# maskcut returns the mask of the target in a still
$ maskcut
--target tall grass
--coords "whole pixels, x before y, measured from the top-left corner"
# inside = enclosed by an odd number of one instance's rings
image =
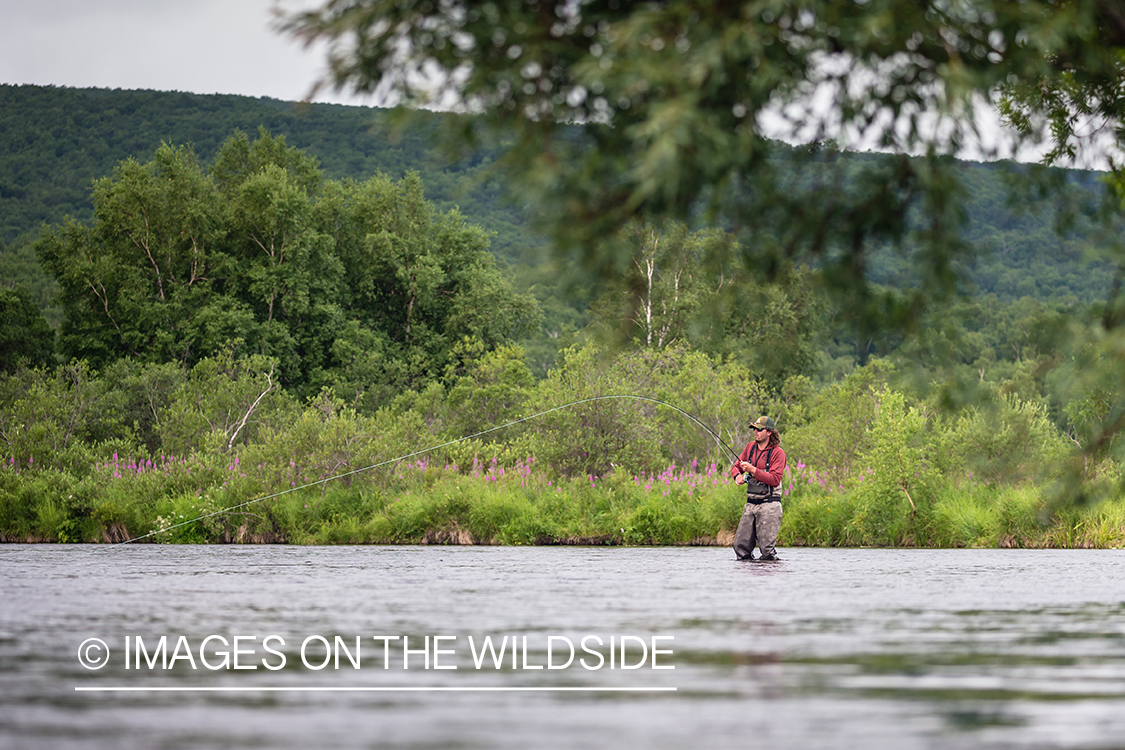
[[[1039,489],[1059,482],[1073,455],[1040,404],[998,394],[986,404],[947,414],[888,386],[889,365],[873,363],[815,394],[797,389],[785,403],[742,368],[684,349],[622,353],[606,360],[596,348],[570,350],[547,379],[535,383],[515,348],[488,354],[462,377],[399,397],[392,407],[361,415],[327,390],[301,407],[291,396],[260,401],[265,368],[205,360],[157,408],[147,399],[125,411],[153,418],[142,441],[133,433],[148,423],[109,420],[113,393],[110,379],[84,384],[95,375],[84,370],[16,376],[0,383],[0,444],[8,453],[0,468],[0,541],[238,543],[729,544],[742,510],[742,493],[728,478],[719,442],[681,414],[619,395],[642,392],[690,407],[725,443],[744,445],[747,416],[770,412],[787,421],[784,444],[790,467],[783,488],[782,545],[887,546],[1119,546],[1125,542],[1119,465],[1111,454],[1081,471],[1082,496],[1102,499],[1097,505],[1049,504]],[[512,416],[541,416],[487,435],[495,444],[462,437]],[[394,458],[422,446],[439,446],[405,464]],[[228,426],[245,422],[254,429],[234,432]],[[168,373],[144,370],[156,382]]]
[[[602,476],[558,477],[529,458],[505,464],[499,457],[465,466],[422,460],[399,464],[379,474],[353,476],[350,484],[330,480],[292,461],[249,467],[237,459],[220,463],[162,457],[156,461],[114,457],[80,480],[62,471],[30,471],[12,466],[0,469],[0,497],[7,541],[116,542],[139,538],[156,543],[436,544],[555,544],[702,545],[729,544],[742,512],[743,493],[717,465],[667,466],[662,472],[634,474],[614,470]],[[791,464],[782,487],[784,513],[780,544],[792,546],[1071,547],[1125,547],[1125,502],[1113,500],[1051,514],[1039,490],[1031,486],[999,487],[973,482],[933,490],[889,491],[863,471],[845,483],[833,483],[828,472],[816,471],[799,462]]]
[[[705,469],[671,466],[656,474],[561,477],[537,469],[534,458],[504,466],[497,458],[463,468],[419,460],[380,474],[355,476],[348,484],[305,473],[300,465],[248,468],[236,459],[224,466],[168,458],[155,462],[115,458],[80,481],[50,471],[29,475],[0,468],[0,481],[23,492],[1,493],[8,525],[3,536],[9,541],[121,541],[138,537],[157,542],[423,543],[524,544],[706,544],[731,535],[741,513],[741,496],[728,476],[712,463]],[[66,502],[55,499],[66,491]]]

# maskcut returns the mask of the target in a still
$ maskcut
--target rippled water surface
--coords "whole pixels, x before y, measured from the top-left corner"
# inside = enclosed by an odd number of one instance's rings
[[[624,747],[901,748],[1125,748],[1125,551],[784,549],[779,564],[736,563],[730,550],[711,548],[581,548],[136,546],[102,547],[0,545],[0,748]],[[103,640],[109,652],[105,667],[89,670],[79,662],[80,647],[91,637]],[[478,651],[485,636],[509,644],[500,667]],[[133,654],[139,636],[154,662],[125,663],[126,638]],[[167,636],[165,657],[180,656],[165,670],[155,650],[160,636]],[[321,646],[338,638],[344,646],[337,665]],[[239,670],[221,660],[239,636]],[[626,636],[625,666],[619,662],[621,637]],[[105,655],[86,643],[85,658]]]

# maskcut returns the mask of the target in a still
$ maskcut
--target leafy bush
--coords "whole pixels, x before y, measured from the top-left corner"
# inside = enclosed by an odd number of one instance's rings
[[[281,389],[275,360],[257,355],[237,360],[229,350],[217,357],[205,358],[193,367],[186,380],[176,391],[157,426],[162,452],[186,456],[199,446],[199,435],[213,433],[223,438],[223,449],[229,452],[235,445],[246,445],[253,441],[259,431],[273,424],[282,424],[292,416],[294,405],[292,398]]]
[[[991,484],[1014,484],[1058,472],[1068,451],[1058,431],[1049,420],[1044,407],[1037,402],[1020,400],[1016,395],[1000,395],[954,418],[946,419],[936,431],[934,458],[944,475],[960,479],[975,478]]]
[[[646,419],[639,403],[625,399],[589,400],[596,397],[636,393],[643,390],[638,382],[619,369],[610,367],[602,351],[590,347],[568,351],[561,367],[552,370],[528,402],[527,411],[532,413],[549,412],[529,425],[525,443],[527,455],[536,455],[541,462],[561,475],[604,475],[616,466],[630,472],[652,470],[663,462],[659,447],[662,441],[654,423]],[[567,405],[580,400],[587,400],[571,407]]]
[[[852,499],[855,505],[852,517],[845,526],[844,537],[851,545],[898,545],[911,542],[916,518],[921,513],[926,514],[930,501],[932,474],[928,461],[929,450],[925,443],[925,419],[919,408],[907,408],[903,394],[885,388],[871,393],[876,409],[874,421],[863,448],[856,457],[859,466],[867,467],[851,479]]]
[[[869,449],[869,442],[878,415],[880,399],[887,393],[885,379],[893,369],[889,364],[875,359],[867,366],[854,371],[843,380],[826,388],[817,395],[806,423],[795,427],[784,435],[787,453],[801,458],[806,464],[827,473],[829,484],[839,485],[852,474],[867,469],[857,459],[862,452]]]
[[[81,475],[93,461],[92,443],[115,440],[131,444],[121,426],[120,417],[107,393],[107,383],[97,381],[97,374],[82,362],[74,362],[53,369],[21,370],[0,380],[0,449],[8,465],[31,470],[53,468],[65,469]]]

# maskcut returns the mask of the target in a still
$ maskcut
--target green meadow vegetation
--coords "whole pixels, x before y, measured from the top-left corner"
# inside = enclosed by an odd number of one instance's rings
[[[949,413],[900,389],[894,365],[877,359],[822,390],[800,389],[800,376],[780,395],[739,365],[681,347],[615,354],[593,345],[570,349],[545,380],[534,380],[518,346],[500,347],[448,384],[434,383],[365,415],[327,391],[305,402],[269,384],[270,361],[205,359],[189,370],[124,361],[99,374],[80,365],[20,372],[5,378],[2,433],[11,454],[0,471],[0,534],[6,541],[203,543],[728,544],[745,500],[727,473],[731,459],[712,436],[674,410],[649,401],[607,398],[550,411],[575,400],[634,393],[675,404],[695,414],[737,450],[745,443],[750,414],[777,413],[789,462],[784,488],[783,544],[792,546],[1117,547],[1125,543],[1125,504],[1115,498],[1120,472],[1110,457],[1088,470],[1083,483],[1092,501],[1075,505],[1052,495],[1051,483],[1063,477],[1074,452],[1041,405],[1007,393],[984,405]],[[536,414],[540,416],[472,438],[462,437]]]

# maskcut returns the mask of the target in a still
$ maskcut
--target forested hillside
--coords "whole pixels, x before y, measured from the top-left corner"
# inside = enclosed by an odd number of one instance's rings
[[[58,224],[68,215],[79,221],[90,221],[93,208],[91,189],[94,180],[111,174],[118,161],[132,157],[146,162],[163,143],[190,147],[203,164],[211,163],[221,144],[238,129],[253,137],[261,127],[313,156],[328,179],[351,177],[362,181],[380,172],[397,181],[412,169],[421,175],[428,198],[442,212],[458,205],[470,220],[492,234],[491,251],[504,261],[513,263],[540,258],[542,241],[527,230],[524,212],[502,200],[499,179],[488,170],[496,154],[484,149],[453,165],[432,149],[426,129],[396,130],[386,112],[368,108],[321,104],[306,106],[264,98],[149,91],[133,91],[0,85],[0,279],[6,285],[21,284],[30,290],[40,307],[50,308],[54,288],[40,270],[29,247],[43,224]],[[57,309],[47,315],[56,325],[60,319]],[[434,114],[434,127],[442,115]]]
[[[784,479],[787,539],[809,544],[1120,546],[1125,538],[1125,303],[1121,234],[1125,178],[1006,163],[972,164],[946,156],[974,138],[972,108],[995,97],[1024,144],[1042,143],[1061,158],[1085,143],[1073,113],[1104,116],[1121,152],[1120,57],[1089,33],[1115,21],[1099,2],[1029,16],[1021,4],[991,3],[989,12],[932,13],[898,0],[877,8],[749,13],[739,3],[685,16],[680,5],[590,4],[545,28],[520,3],[469,13],[453,25],[443,4],[334,4],[295,22],[303,38],[341,42],[334,82],[363,91],[387,84],[413,109],[425,106],[416,71],[442,68],[459,100],[480,106],[476,117],[159,92],[0,86],[0,540],[116,541],[139,537],[186,541],[713,542],[732,532],[743,500],[724,486],[732,446],[744,445],[757,414],[775,418],[791,462]],[[852,128],[890,153],[855,153],[827,139],[787,146],[764,131],[762,117],[781,106],[796,141]],[[804,98],[824,77],[836,96],[819,126]],[[827,72],[825,54],[855,61]],[[447,162],[436,144],[458,150]]]
[[[396,180],[412,169],[420,173],[428,197],[440,211],[458,205],[469,220],[494,234],[490,250],[501,260],[512,265],[538,266],[543,257],[543,240],[528,229],[528,211],[505,200],[501,175],[489,171],[500,152],[484,148],[453,164],[434,151],[429,135],[445,115],[434,113],[432,126],[396,131],[386,110],[325,104],[301,105],[264,98],[180,93],[0,85],[0,240],[3,244],[0,279],[27,285],[44,307],[47,303],[43,280],[26,248],[44,222],[54,225],[68,215],[83,222],[92,218],[91,184],[125,158],[148,159],[162,143],[190,147],[204,165],[211,161],[224,141],[238,129],[253,136],[261,127],[317,159],[327,179],[366,179],[379,171]],[[1069,172],[1064,176],[1077,191],[1039,201],[1030,195],[1017,210],[1010,206],[1003,171],[988,165],[966,163],[967,240],[976,250],[975,280],[981,293],[995,293],[1003,302],[1030,295],[1046,300],[1089,302],[1103,298],[1110,283],[1103,267],[1090,264],[1088,241],[1091,229],[1082,222],[1061,237],[1053,229],[1060,202],[1089,196],[1098,186],[1097,173]],[[873,271],[874,278],[894,283],[897,269],[890,258]]]
[[[426,198],[439,212],[458,206],[466,220],[492,234],[488,247],[520,291],[533,293],[542,308],[542,326],[523,341],[534,370],[541,377],[555,360],[557,350],[589,324],[609,332],[632,319],[637,283],[571,286],[557,267],[548,265],[544,241],[529,227],[530,207],[514,205],[504,193],[503,175],[492,170],[500,150],[482,148],[458,162],[450,162],[434,150],[430,137],[446,115],[436,113],[400,132],[388,111],[335,105],[301,105],[268,99],[169,92],[80,89],[4,85],[0,91],[0,280],[6,287],[23,286],[54,327],[63,323],[57,285],[42,268],[31,247],[44,225],[58,226],[66,216],[87,224],[93,217],[93,184],[127,158],[148,162],[163,144],[189,150],[205,170],[214,161],[222,144],[238,131],[255,139],[260,131],[278,137],[316,162],[325,179],[366,180],[380,173],[396,181],[412,170],[418,173]],[[930,337],[953,330],[957,342],[949,345],[964,364],[1010,349],[1001,316],[1006,305],[1027,297],[1039,305],[1085,306],[1106,298],[1112,278],[1110,265],[1098,259],[1095,223],[1084,214],[1100,193],[1097,173],[1052,171],[1059,188],[1042,197],[1028,191],[1012,204],[1022,182],[1002,165],[963,164],[963,206],[968,215],[963,238],[972,255],[967,267],[969,307],[956,321],[940,326],[919,326]],[[889,355],[904,342],[900,331],[876,336],[853,330],[820,300],[815,307],[787,306],[789,316],[817,311],[815,320],[785,322],[776,329],[777,341],[798,347],[778,349],[786,373],[796,369],[829,378],[874,355]],[[767,334],[745,327],[748,311],[731,311],[729,299],[718,308],[698,294],[677,300],[664,324],[666,340],[679,338],[714,354],[747,358],[737,339]],[[902,255],[890,251],[874,253],[868,273],[873,281],[893,287],[911,285]],[[655,267],[649,305],[664,270],[672,280],[691,270],[704,243],[698,236],[659,263],[674,257],[671,268]],[[737,298],[730,268],[695,275],[698,289],[721,278]],[[794,304],[812,300],[811,290],[799,286],[775,292]],[[858,164],[882,156],[842,154]],[[732,319],[724,326],[713,325],[716,311]],[[1072,221],[1062,233],[1056,227],[1066,217]]]
[[[379,171],[396,180],[411,170],[419,172],[439,210],[457,203],[477,223],[498,234],[493,250],[514,258],[525,252],[528,239],[521,234],[526,217],[499,200],[499,182],[482,182],[495,154],[483,149],[468,159],[452,165],[433,150],[428,130],[415,128],[397,132],[383,110],[324,104],[305,105],[263,98],[150,91],[133,91],[0,85],[0,240],[10,245],[25,232],[36,232],[41,222],[58,223],[66,213],[82,221],[92,216],[91,186],[94,179],[110,174],[118,161],[131,157],[146,159],[163,143],[190,147],[201,161],[208,164],[226,139],[238,129],[252,136],[262,127],[316,158],[327,179],[365,179]],[[443,115],[433,114],[435,127]]]

